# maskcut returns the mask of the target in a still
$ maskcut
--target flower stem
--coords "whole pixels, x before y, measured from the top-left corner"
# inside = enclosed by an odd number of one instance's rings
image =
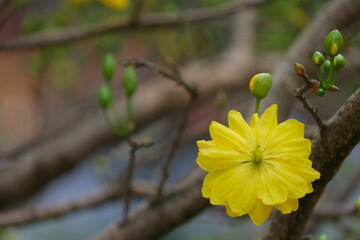
[[[326,88],[329,88],[331,85],[332,77],[334,69],[334,59],[335,58],[331,57],[330,62],[330,66],[329,71],[326,82]]]
[[[321,71],[321,67],[319,66],[317,67],[318,81],[319,81],[321,86],[323,87],[323,81]]]
[[[254,113],[258,113],[259,108],[261,100],[260,98],[256,98],[255,109],[254,108]]]

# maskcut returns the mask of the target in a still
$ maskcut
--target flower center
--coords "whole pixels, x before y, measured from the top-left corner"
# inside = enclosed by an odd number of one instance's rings
[[[259,145],[258,144],[256,148],[252,153],[252,160],[253,160],[255,164],[259,164],[263,159],[263,154],[262,150],[261,150]]]

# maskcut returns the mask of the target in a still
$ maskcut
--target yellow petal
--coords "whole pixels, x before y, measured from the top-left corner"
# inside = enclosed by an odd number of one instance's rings
[[[270,164],[263,163],[266,165],[267,172],[268,171],[271,176],[276,176],[276,177],[280,184],[284,187],[287,192],[288,199],[289,198],[297,199],[303,197],[308,191],[308,185],[304,178],[301,176],[296,174],[292,171],[285,167],[276,167]]]
[[[288,121],[283,122],[276,126],[270,134],[267,145],[268,145],[268,148],[275,146],[284,142],[290,141],[297,138],[303,138],[304,136],[304,124],[301,123],[296,120],[292,119],[286,120]]]
[[[255,129],[256,123],[259,118],[259,117],[257,113],[254,113],[251,117],[250,123],[250,127],[253,129]]]
[[[254,208],[250,213],[249,211],[249,215],[254,224],[259,225],[263,224],[269,217],[270,215],[272,210],[272,206],[267,205],[263,204],[263,203],[261,200],[257,199],[256,204]]]
[[[214,205],[223,205],[227,204],[228,198],[230,193],[240,184],[241,184],[241,180],[242,176],[241,177],[242,170],[241,172],[241,167],[234,167],[221,171],[217,171],[208,173],[204,180],[202,192],[203,196],[210,199],[210,203]]]
[[[226,209],[226,212],[229,217],[238,217],[238,215],[232,211],[230,207],[227,205],[225,205]]]
[[[238,134],[234,131],[229,128],[222,125],[214,121],[211,122],[209,129],[211,138],[212,138],[215,144],[227,147],[231,147],[237,151],[245,153],[250,151],[249,147],[244,139]]]
[[[258,173],[257,166],[253,164],[247,164],[248,168],[243,172],[241,185],[237,185],[235,190],[230,193],[229,197],[228,204],[232,211],[234,213],[239,216],[249,213],[255,206],[257,199],[257,192],[256,188],[258,180]]]
[[[254,146],[256,143],[254,135],[252,130],[250,127],[246,122],[239,111],[231,110],[228,115],[228,120],[229,128],[233,130],[241,136],[243,137],[250,147],[250,148],[254,148]]]
[[[264,152],[265,159],[279,160],[290,159],[294,160],[295,161],[307,161],[309,156],[311,152],[311,143],[309,139],[299,138],[297,138],[286,142],[280,143],[277,145],[273,146],[269,146]]]
[[[265,148],[266,146],[267,140],[273,130],[277,125],[277,105],[275,104],[273,105],[272,105],[264,111],[264,112],[259,118],[257,122],[255,127],[256,129],[258,139],[261,146]]]
[[[284,203],[276,205],[274,206],[283,214],[287,214],[292,212],[298,210],[299,204],[297,199],[289,199]]]
[[[262,200],[264,204],[269,205],[273,205],[282,203],[286,201],[287,197],[287,192],[285,188],[280,182],[276,176],[270,174],[267,169],[261,163],[259,167],[260,171],[259,183],[257,186],[258,193],[258,197]]]

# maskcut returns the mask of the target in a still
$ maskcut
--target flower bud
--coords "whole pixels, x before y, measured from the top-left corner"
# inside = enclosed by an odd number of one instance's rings
[[[250,90],[257,99],[262,99],[266,97],[271,87],[272,83],[272,76],[268,73],[259,73],[252,77],[251,82],[250,80],[249,88]]]
[[[323,66],[325,72],[329,73],[330,67],[330,61],[328,60],[326,60]]]
[[[110,89],[108,85],[106,84],[104,84],[99,88],[98,93],[98,99],[101,106],[104,109],[108,108],[112,103],[113,101],[113,97]]]
[[[335,68],[340,69],[344,67],[346,63],[346,61],[344,57],[340,54],[339,53],[336,57],[335,55],[334,61],[333,63]]]
[[[314,53],[312,57],[312,60],[315,65],[320,66],[324,64],[325,60],[323,54],[318,51],[314,52]]]
[[[103,69],[103,75],[107,81],[111,81],[116,71],[116,69],[117,65],[115,57],[111,54],[107,54],[104,58],[103,62],[103,66],[102,71]]]
[[[137,74],[135,68],[132,66],[127,66],[124,71],[123,80],[123,84],[127,97],[131,97],[134,93],[136,91],[137,85]]]
[[[295,69],[296,74],[300,77],[304,77],[306,72],[305,68],[302,64],[298,63],[295,63],[294,67]]]
[[[325,89],[321,88],[320,87],[317,91],[317,95],[321,97],[323,97],[325,95],[326,91]]]
[[[336,30],[331,31],[327,36],[324,43],[325,43],[325,48],[326,52],[329,56],[333,57],[339,54],[343,47],[343,39],[342,35],[339,31],[335,29]]]

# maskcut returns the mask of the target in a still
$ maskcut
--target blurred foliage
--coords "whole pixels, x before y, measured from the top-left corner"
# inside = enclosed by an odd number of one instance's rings
[[[157,28],[150,31],[122,31],[99,36],[80,43],[44,48],[29,57],[29,72],[33,78],[39,77],[41,72],[51,73],[51,76],[47,78],[53,87],[62,91],[69,91],[74,84],[74,79],[79,77],[78,68],[85,66],[92,58],[101,59],[104,54],[111,52],[118,57],[145,57],[160,62],[166,62],[171,65],[185,63],[190,59],[201,58],[216,58],[227,46],[231,37],[231,27],[229,17],[210,22],[186,24],[176,27],[167,27]],[[120,11],[108,7],[95,0],[81,0],[51,1],[39,0],[38,4],[28,9],[22,23],[22,29],[25,34],[31,34],[53,30],[79,26],[89,26],[113,19],[126,19],[129,15],[133,6]],[[259,8],[258,20],[257,39],[255,46],[257,52],[261,53],[273,51],[285,51],[296,37],[307,25],[311,18],[326,1],[296,0],[278,0],[265,5]],[[172,16],[177,16],[182,10],[205,7],[216,7],[232,1],[230,0],[149,0],[144,1],[143,14],[159,12]],[[59,78],[59,73],[68,70],[68,74]],[[21,2],[26,0],[16,0]]]

